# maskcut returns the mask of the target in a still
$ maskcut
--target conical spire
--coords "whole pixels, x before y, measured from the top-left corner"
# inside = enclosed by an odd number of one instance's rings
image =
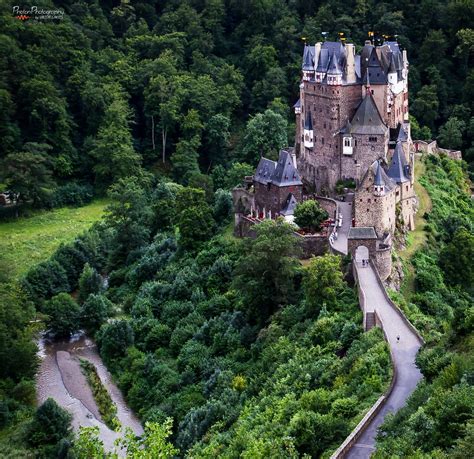
[[[305,45],[303,60],[303,64],[302,69],[305,71],[312,71],[314,70],[314,66],[313,57],[310,47],[307,45]]]
[[[386,174],[391,178],[397,183],[401,183],[409,181],[405,174],[406,166],[402,145],[400,141],[397,142],[392,159],[391,164]]]
[[[342,72],[339,66],[337,58],[335,53],[333,53],[331,57],[331,58],[327,73],[333,75],[342,75]]]
[[[385,182],[382,175],[382,168],[380,160],[378,162],[375,178],[374,185],[377,186],[384,186],[385,184]]]

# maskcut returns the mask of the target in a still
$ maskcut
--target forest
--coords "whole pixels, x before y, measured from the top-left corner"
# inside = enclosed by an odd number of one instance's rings
[[[39,1],[37,6],[65,9],[64,19],[55,21],[20,21],[12,14],[12,1],[1,2],[0,136],[1,190],[13,193],[20,205],[48,207],[87,202],[94,192],[100,194],[120,178],[152,174],[169,176],[181,184],[216,190],[222,187],[223,171],[235,164],[254,164],[261,154],[274,155],[279,147],[294,144],[294,122],[291,106],[297,101],[303,41],[337,40],[340,33],[361,48],[370,31],[397,39],[408,52],[410,67],[410,97],[413,138],[437,139],[442,147],[463,150],[467,163],[474,164],[474,72],[472,65],[474,44],[473,7],[471,0],[438,1],[434,0],[379,2],[360,0],[344,2],[258,0],[116,1]]]
[[[0,4],[0,192],[7,192],[17,205],[0,209],[0,218],[12,221],[43,209],[83,205],[98,197],[110,199],[103,219],[16,279],[0,253],[0,446],[5,457],[106,458],[95,430],[72,434],[70,415],[51,400],[36,408],[34,377],[39,362],[34,338],[42,328],[61,338],[82,329],[96,340],[101,355],[129,404],[146,427],[143,439],[124,438],[129,457],[139,457],[142,446],[166,457],[329,457],[388,386],[392,377],[389,351],[380,328],[363,334],[362,319],[347,260],[331,255],[315,258],[306,266],[299,264],[291,227],[279,221],[261,224],[255,240],[233,238],[231,189],[252,172],[261,154],[275,158],[279,148],[295,143],[293,105],[297,98],[304,41],[337,40],[341,33],[359,49],[371,31],[394,38],[408,51],[411,123],[413,139],[436,139],[442,147],[462,150],[464,162],[434,156],[424,160],[425,171],[419,182],[429,193],[434,208],[425,217],[426,243],[403,268],[414,272],[414,286],[392,296],[427,341],[416,361],[425,377],[403,410],[387,419],[378,442],[377,457],[468,457],[474,441],[473,340],[474,212],[468,180],[474,172],[474,3],[469,0],[374,1],[184,0],[35,1],[38,6],[66,11],[62,21],[17,20],[10,0]]]

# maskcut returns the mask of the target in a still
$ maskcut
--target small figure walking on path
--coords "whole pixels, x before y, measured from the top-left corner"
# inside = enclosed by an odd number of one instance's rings
[[[400,335],[397,335],[397,344],[400,340]]]

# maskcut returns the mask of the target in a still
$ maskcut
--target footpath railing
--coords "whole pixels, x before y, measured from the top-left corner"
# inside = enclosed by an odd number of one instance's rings
[[[392,349],[389,344],[391,364],[393,373],[390,385],[385,393],[376,401],[349,435],[332,455],[330,459],[342,459],[357,442],[357,441],[383,407],[395,387],[398,376]],[[381,280],[375,264],[371,262],[371,265],[374,270],[378,283],[381,288],[386,299],[407,325],[415,334],[419,339],[421,343],[425,343],[420,334],[404,315],[398,307],[389,297]],[[365,331],[367,313],[366,308],[365,295],[360,285],[357,273],[357,269],[354,262],[353,267],[353,272],[358,288],[359,303],[363,313],[364,329]],[[386,341],[388,344],[388,339],[381,319],[375,308],[374,310],[376,320],[376,324],[378,324],[382,330]]]

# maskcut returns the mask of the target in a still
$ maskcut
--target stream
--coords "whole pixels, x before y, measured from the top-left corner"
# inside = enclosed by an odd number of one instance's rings
[[[79,427],[90,427],[97,426],[99,430],[99,437],[107,451],[114,450],[114,441],[121,436],[125,428],[129,427],[137,435],[143,434],[143,429],[139,421],[125,402],[120,390],[116,387],[99,354],[95,343],[83,333],[77,333],[68,340],[53,341],[43,337],[38,341],[39,353],[41,361],[37,376],[37,392],[38,402],[43,403],[47,398],[52,398],[61,406],[69,411],[73,417],[72,423],[74,430],[78,431]],[[117,416],[122,426],[121,432],[115,432],[106,426],[102,421],[90,388],[80,368],[79,358],[85,359],[93,363],[102,382],[117,408]]]

